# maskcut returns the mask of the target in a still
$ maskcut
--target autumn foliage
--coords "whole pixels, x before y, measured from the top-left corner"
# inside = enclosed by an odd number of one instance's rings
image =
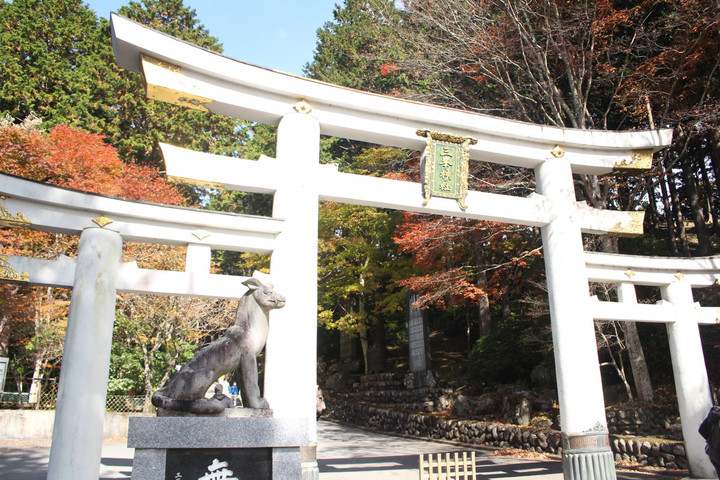
[[[491,303],[502,303],[508,301],[509,287],[518,288],[523,284],[523,274],[535,266],[533,259],[541,254],[531,235],[500,223],[411,213],[406,212],[393,238],[400,252],[412,255],[413,261],[420,273],[399,282],[403,286],[420,293],[417,306],[425,308],[434,307],[442,308],[459,304],[476,305],[486,297]]]
[[[102,135],[89,133],[64,125],[57,125],[49,133],[17,126],[10,126],[0,129],[0,168],[2,172],[30,179],[83,191],[132,199],[159,202],[172,205],[181,205],[185,200],[177,189],[160,177],[156,169],[129,164],[123,164],[119,158],[116,149],[104,142]]]
[[[31,121],[16,126],[5,122],[0,125],[0,171],[32,180],[99,194],[178,205],[185,201],[178,190],[161,178],[158,171],[150,167],[125,164],[119,159],[116,149],[106,144],[102,136],[86,132],[64,125],[58,125],[48,132],[35,129]],[[16,347],[13,352],[13,369],[27,369],[34,363],[36,368],[52,367],[60,358],[71,293],[63,289],[36,289],[2,283],[0,287],[0,355],[7,356],[11,347]],[[1,253],[51,259],[61,254],[75,256],[77,248],[77,237],[28,230],[0,228]],[[156,252],[160,259],[166,252]],[[132,255],[132,249],[125,255]]]

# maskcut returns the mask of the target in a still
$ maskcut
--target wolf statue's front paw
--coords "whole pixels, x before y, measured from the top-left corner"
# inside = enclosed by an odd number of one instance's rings
[[[248,402],[248,407],[256,409],[269,409],[269,404],[266,399],[258,397],[259,398],[253,399],[249,399]]]

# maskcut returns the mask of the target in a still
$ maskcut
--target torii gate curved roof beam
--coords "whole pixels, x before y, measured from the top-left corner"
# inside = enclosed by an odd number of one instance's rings
[[[546,159],[558,144],[570,158],[574,173],[602,174],[626,168],[649,168],[652,152],[670,145],[672,134],[670,129],[620,132],[558,128],[510,120],[359,91],[248,64],[193,45],[147,27],[116,14],[111,14],[113,43],[117,64],[121,67],[144,75],[150,97],[218,114],[274,125],[299,101],[306,100],[312,107],[312,114],[320,121],[321,134],[422,151],[426,140],[415,135],[418,128],[450,132],[475,138],[479,141],[471,148],[470,159],[534,168]]]
[[[275,239],[282,230],[284,221],[280,219],[165,205],[141,201],[134,201],[46,184],[2,173],[0,177],[0,194],[3,198],[0,208],[0,226],[18,225],[30,229],[74,235],[79,235],[85,228],[105,225],[112,222],[111,229],[120,233],[126,241],[175,245],[186,245],[192,243],[219,250],[243,251],[267,254],[272,253]],[[30,221],[17,220],[14,216],[19,212]]]

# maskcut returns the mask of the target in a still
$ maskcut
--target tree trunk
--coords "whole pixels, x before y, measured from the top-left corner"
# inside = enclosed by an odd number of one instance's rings
[[[708,153],[710,158],[713,171],[713,175],[715,180],[715,188],[710,190],[715,194],[712,197],[711,202],[717,206],[716,199],[718,195],[717,190],[718,186],[720,183],[720,129],[713,129],[708,135],[707,141],[708,149]],[[714,216],[714,226],[715,226],[718,213],[717,211]],[[720,227],[716,227],[715,234],[720,234]],[[719,219],[717,223],[720,223]]]
[[[484,266],[485,266],[484,251],[481,241],[476,236],[474,244],[476,271],[476,284],[483,292],[478,301],[479,332],[479,336],[485,335],[489,332],[491,324],[489,299],[485,291],[487,282],[487,278]]]
[[[636,390],[639,400],[649,402],[653,402],[653,389],[652,384],[637,328],[636,322],[622,322],[622,329],[624,333],[625,342],[628,352]],[[617,289],[618,301],[629,304],[636,304],[637,302],[635,287],[630,284],[620,284]]]
[[[675,229],[674,216],[667,185],[667,176],[665,172],[664,165],[663,170],[659,183],[661,188],[661,192],[666,225],[668,231],[667,236],[668,246],[672,254],[677,255],[679,252]]]
[[[0,357],[9,357],[9,339],[11,332],[12,318],[12,314],[7,310],[0,308]],[[19,287],[16,285],[8,284],[0,285],[0,295],[4,296],[4,303],[7,305],[13,305],[16,300],[15,297]]]
[[[720,233],[720,225],[718,217],[718,197],[714,193],[713,184],[708,173],[708,167],[704,161],[700,161],[699,164],[703,187],[703,192],[706,199],[704,203],[708,213],[706,217],[712,221],[712,231],[716,234]]]
[[[621,348],[616,352],[613,347],[613,338],[618,338],[618,323],[624,322],[607,321],[609,322],[594,322],[595,329],[598,337],[602,340],[597,348],[606,348],[610,362],[601,363],[601,366],[612,366],[622,382],[629,400],[632,401],[634,398],[633,393],[627,378],[622,358],[623,352]],[[613,333],[609,336],[605,333],[604,328],[612,328]]]
[[[639,400],[649,402],[653,402],[653,389],[652,384],[637,328],[636,322],[622,322],[622,329],[624,333],[626,347],[628,352],[636,390]],[[635,288],[632,284],[620,284],[617,289],[618,301],[629,304],[636,304],[637,300]]]
[[[152,411],[151,397],[153,392],[153,387],[151,377],[152,372],[150,366],[151,361],[149,352],[146,343],[141,344],[141,349],[143,353],[143,370],[144,382],[145,398],[143,406],[143,413],[151,413]]]
[[[645,224],[650,226],[651,229],[656,230],[659,224],[659,217],[657,205],[657,200],[655,194],[655,186],[650,178],[646,177],[645,180],[646,189],[648,197],[648,205],[647,212],[648,214],[645,220]]]
[[[368,357],[369,344],[368,340],[367,331],[363,330],[359,335],[364,364],[364,373],[366,376],[369,372]]]
[[[10,316],[7,312],[3,311],[0,314],[0,357],[8,357],[9,353],[8,346],[9,348],[10,321],[11,321]]]
[[[367,328],[367,324],[365,323],[366,315],[366,304],[364,295],[361,293],[358,304],[358,313],[359,321],[363,322],[362,328],[359,336],[364,362],[364,373],[369,375],[369,363],[368,359],[369,351],[369,344]],[[365,283],[364,278],[361,274],[360,281],[362,287]]]
[[[651,380],[647,365],[635,322],[627,321],[622,323],[622,328],[625,336],[625,340],[631,365],[636,392],[640,401],[652,402],[654,397],[653,389]]]
[[[507,320],[511,315],[511,311],[509,299],[509,290],[507,284],[507,279],[505,275],[503,275],[500,280],[501,286],[501,308],[502,316],[503,320]]]
[[[671,204],[672,202],[673,220],[677,228],[677,235],[681,249],[681,253],[685,256],[689,256],[690,252],[684,223],[684,219],[681,208],[681,203],[678,191],[672,173],[668,171],[667,176]]]
[[[376,367],[378,373],[384,372],[385,368],[385,331],[385,318],[381,315],[376,317],[376,319],[373,330],[373,336],[372,353],[374,366]]]
[[[687,197],[693,218],[698,244],[698,255],[703,256],[708,255],[709,249],[709,238],[707,234],[705,217],[703,213],[703,208],[699,193],[692,160],[686,156],[681,166],[683,174],[683,179],[686,186]]]
[[[38,410],[41,402],[42,389],[42,385],[43,371],[42,366],[45,360],[41,358],[37,358],[35,362],[30,391],[29,403],[35,403],[35,410]]]
[[[625,345],[628,355],[633,376],[635,387],[639,400],[651,402],[653,399],[653,388],[642,346],[637,330],[637,326],[635,322],[620,322],[622,331],[624,335]],[[619,302],[626,302],[632,304],[637,303],[637,299],[634,286],[630,285],[620,285],[617,289],[617,294]],[[618,253],[617,245],[614,250],[604,252],[607,253]],[[628,398],[633,398],[630,394]],[[624,371],[621,376],[624,377]],[[626,379],[623,380],[627,383]]]

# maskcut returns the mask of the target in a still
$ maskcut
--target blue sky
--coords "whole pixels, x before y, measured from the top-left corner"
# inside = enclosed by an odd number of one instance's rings
[[[196,16],[209,32],[223,44],[224,54],[245,62],[294,74],[302,74],[302,68],[306,63],[311,61],[316,44],[316,31],[332,18],[335,3],[344,4],[344,0],[184,0],[185,5],[196,10]],[[130,0],[85,0],[91,9],[95,11],[99,17],[109,18],[111,12],[116,12],[119,8],[128,4]]]

